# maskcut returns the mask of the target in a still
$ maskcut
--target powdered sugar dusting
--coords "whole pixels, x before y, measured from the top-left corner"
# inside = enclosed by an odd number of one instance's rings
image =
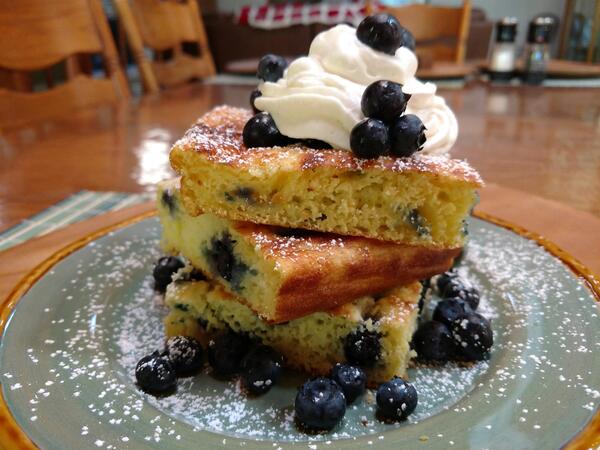
[[[242,132],[244,125],[251,116],[250,110],[224,106],[220,106],[210,111],[200,118],[173,146],[172,159],[175,168],[181,173],[185,173],[187,168],[181,164],[181,153],[193,152],[213,163],[231,165],[243,170],[254,167],[284,167],[288,171],[292,162],[297,170],[311,170],[317,168],[332,167],[346,171],[383,170],[397,172],[416,172],[436,175],[445,174],[477,186],[482,186],[483,182],[478,172],[465,161],[448,158],[444,156],[420,155],[408,158],[384,157],[368,160],[355,157],[350,151],[333,149],[327,150],[317,150],[298,145],[292,145],[285,147],[259,148],[247,148],[243,145]]]

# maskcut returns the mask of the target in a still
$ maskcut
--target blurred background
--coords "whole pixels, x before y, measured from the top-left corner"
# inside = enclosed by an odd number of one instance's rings
[[[237,77],[224,77],[220,81],[256,83],[252,79],[258,59],[266,53],[281,54],[290,59],[305,54],[315,34],[339,23],[358,24],[366,14],[385,11],[394,14],[416,36],[421,78],[461,80],[500,71],[502,76],[492,76],[492,81],[505,81],[566,78],[597,78],[600,74],[600,69],[579,64],[570,64],[565,61],[593,64],[600,61],[599,3],[595,0],[477,0],[469,1],[451,0],[311,1],[255,0],[101,0],[101,12],[109,26],[120,66],[123,70],[131,92],[135,97],[186,81],[210,77],[217,74]],[[100,77],[106,68],[105,51],[94,54],[78,54],[38,71],[10,74],[8,65],[0,63],[0,82],[13,89],[38,91],[59,84],[73,74],[74,68]],[[72,2],[63,0],[51,3],[55,12]],[[4,16],[10,18],[10,2],[5,1]],[[545,72],[528,79],[525,71]],[[535,63],[535,59],[545,61],[544,68]],[[18,22],[11,22],[10,27],[19,27]],[[4,39],[4,45],[10,45],[10,40]]]

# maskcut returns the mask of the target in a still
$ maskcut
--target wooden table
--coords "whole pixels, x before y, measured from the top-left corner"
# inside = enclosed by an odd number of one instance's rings
[[[458,116],[461,129],[453,156],[468,159],[481,173],[490,186],[482,191],[481,210],[507,219],[545,235],[575,255],[596,272],[600,274],[600,89],[553,89],[533,87],[494,87],[474,82],[462,90],[441,92]],[[158,96],[145,98],[138,104],[76,113],[64,119],[6,133],[0,139],[0,230],[7,228],[81,189],[139,192],[152,191],[156,182],[172,175],[167,159],[170,146],[200,114],[221,102],[246,107],[251,87],[206,85],[197,84],[170,90]],[[0,262],[8,263],[0,253]]]
[[[548,61],[546,69],[548,78],[571,78],[575,79],[596,78],[600,77],[600,64],[589,63],[576,61],[553,59]],[[489,60],[479,60],[471,62],[476,66],[485,71],[489,70]],[[520,73],[524,71],[524,60],[518,60],[516,64],[516,72]]]

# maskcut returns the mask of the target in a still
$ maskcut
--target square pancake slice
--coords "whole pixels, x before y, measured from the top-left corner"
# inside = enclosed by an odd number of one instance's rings
[[[262,319],[272,323],[280,323],[319,311],[327,310],[365,295],[377,294],[394,287],[430,277],[447,270],[461,249],[442,249],[398,244],[357,237],[343,236],[234,221],[211,214],[189,215],[181,203],[182,199],[177,180],[159,183],[157,202],[162,229],[162,246],[167,253],[183,255],[195,267],[224,286],[226,290],[242,298]]]
[[[287,366],[310,374],[326,375],[337,362],[346,362],[345,350],[346,340],[350,334],[368,332],[377,336],[380,348],[375,364],[366,370],[370,384],[376,384],[390,379],[394,376],[406,376],[406,369],[411,355],[410,344],[418,316],[418,302],[421,286],[418,282],[405,287],[393,289],[381,297],[364,297],[329,311],[314,313],[279,325],[269,324],[262,320],[242,301],[224,290],[218,283],[207,281],[175,281],[168,286],[164,300],[170,311],[164,320],[166,336],[184,335],[193,337],[206,344],[211,337],[220,332],[231,330],[248,336],[274,348],[283,355]]]
[[[248,148],[243,145],[242,130],[251,113],[247,110],[223,106],[209,112],[199,119],[172,148],[170,159],[172,166],[182,177],[182,190],[185,206],[191,215],[210,213],[230,219],[294,228],[299,228],[345,235],[359,236],[400,243],[415,244],[449,248],[463,245],[465,236],[464,221],[477,199],[476,189],[483,185],[478,173],[465,162],[440,156],[417,155],[407,158],[383,157],[371,160],[356,158],[351,152],[342,150],[316,150],[297,145],[267,148]]]

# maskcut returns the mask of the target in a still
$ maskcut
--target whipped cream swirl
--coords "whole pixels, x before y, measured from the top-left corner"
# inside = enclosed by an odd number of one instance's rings
[[[339,25],[316,36],[311,45],[308,57],[299,58],[290,64],[284,76],[276,82],[262,82],[258,88],[263,95],[255,100],[256,107],[271,114],[281,132],[289,137],[319,139],[337,148],[350,150],[350,131],[364,116],[361,110],[362,94],[368,85],[379,80],[389,80],[402,84],[404,92],[412,95],[407,105],[406,113],[415,114],[425,123],[427,140],[422,153],[435,154],[446,154],[457,139],[458,126],[455,116],[442,98],[436,95],[436,86],[431,83],[423,83],[416,79],[417,59],[414,53],[406,47],[400,47],[393,56],[379,52],[360,42],[356,36],[356,29],[347,25]]]

